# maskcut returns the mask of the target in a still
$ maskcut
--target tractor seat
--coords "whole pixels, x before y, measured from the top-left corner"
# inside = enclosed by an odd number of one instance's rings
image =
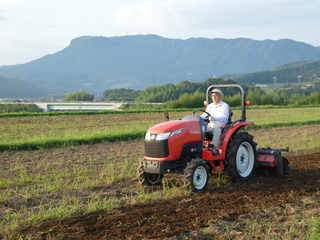
[[[231,109],[229,113],[228,123],[223,126],[221,133],[226,133],[231,126],[232,122],[232,119],[233,113]]]
[[[231,110],[229,110],[229,114],[228,123],[226,124],[231,124],[232,123],[232,119],[231,121],[233,115],[233,111]]]

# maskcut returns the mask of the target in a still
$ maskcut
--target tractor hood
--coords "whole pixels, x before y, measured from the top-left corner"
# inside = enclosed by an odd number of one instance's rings
[[[191,141],[201,141],[202,131],[201,129],[198,121],[190,120],[174,120],[172,121],[164,122],[156,125],[150,128],[149,129],[146,135],[146,140],[165,140],[169,138],[175,138],[176,140],[176,137],[182,138],[188,136]]]
[[[156,125],[150,128],[147,132],[145,138],[145,148],[146,158],[150,160],[157,160],[168,161],[178,159],[181,157],[181,154],[191,153],[196,154],[199,152],[199,147],[202,146],[202,137],[205,132],[205,128],[201,129],[199,121],[193,120],[174,120],[172,121],[164,122]]]
[[[186,130],[187,129],[191,129],[198,128],[197,133],[193,133],[195,134],[199,134],[201,133],[200,131],[199,124],[197,121],[189,120],[174,120],[172,121],[164,122],[156,125],[150,128],[149,128],[148,132],[152,134],[157,134],[167,132],[173,132],[183,128]]]

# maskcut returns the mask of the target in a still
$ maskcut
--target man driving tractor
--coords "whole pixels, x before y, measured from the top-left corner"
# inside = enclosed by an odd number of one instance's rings
[[[219,89],[215,89],[210,92],[212,97],[213,102],[207,106],[206,110],[205,111],[209,113],[211,115],[210,120],[210,121],[207,126],[207,132],[212,132],[213,136],[212,143],[214,146],[212,151],[213,155],[217,155],[218,151],[217,147],[221,132],[221,126],[222,126],[228,123],[229,115],[229,105],[223,101],[221,99],[223,94],[221,90]],[[208,114],[204,113],[200,116],[205,119],[207,115]]]
[[[253,177],[258,166],[269,169],[280,175],[288,174],[290,171],[288,160],[281,156],[281,151],[289,151],[289,149],[271,148],[269,147],[257,149],[257,145],[252,135],[242,129],[247,126],[253,126],[254,122],[246,120],[246,106],[250,105],[250,101],[246,101],[246,95],[244,90],[239,84],[216,84],[208,87],[206,91],[206,111],[200,110],[196,110],[191,114],[177,120],[166,121],[155,125],[149,128],[145,136],[145,156],[140,162],[137,172],[138,178],[140,183],[148,186],[159,185],[165,175],[174,173],[183,174],[184,187],[190,188],[195,192],[205,191],[211,173],[215,172],[224,171],[229,175],[233,182],[246,182]],[[216,87],[237,88],[240,90],[241,98],[241,117],[231,122],[229,110],[229,105],[221,100],[222,92]],[[212,98],[213,102],[208,105],[210,94]],[[199,111],[204,112],[201,116],[195,113]],[[212,131],[214,135],[212,140]]]

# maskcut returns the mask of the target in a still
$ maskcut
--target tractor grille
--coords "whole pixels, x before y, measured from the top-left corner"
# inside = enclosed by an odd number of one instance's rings
[[[159,140],[161,141],[153,140],[146,140],[145,143],[145,153],[147,157],[152,157],[159,158],[166,157],[169,155],[168,144],[168,140]]]

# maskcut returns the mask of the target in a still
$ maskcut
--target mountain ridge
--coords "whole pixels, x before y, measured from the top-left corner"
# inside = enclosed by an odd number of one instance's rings
[[[67,93],[82,90],[101,95],[104,90],[118,88],[129,88],[137,90],[143,89],[151,85],[161,85],[169,83],[178,83],[186,80],[194,82],[203,81],[208,78],[225,74],[241,74],[269,70],[284,64],[299,61],[320,60],[320,48],[301,42],[297,42],[289,39],[273,40],[256,40],[245,38],[228,39],[218,38],[211,39],[207,38],[170,39],[155,35],[129,35],[116,37],[84,36],[73,39],[69,46],[60,51],[24,64],[5,66],[0,66],[0,76],[16,79],[43,89],[50,93]]]

